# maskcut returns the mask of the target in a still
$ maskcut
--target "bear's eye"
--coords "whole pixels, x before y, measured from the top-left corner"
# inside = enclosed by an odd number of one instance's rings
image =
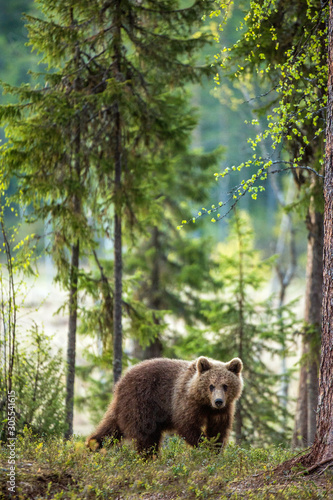
[[[226,391],[227,391],[228,387],[228,386],[224,384],[223,386],[223,390]]]
[[[214,385],[210,385],[209,388],[211,392],[215,389],[215,386]]]

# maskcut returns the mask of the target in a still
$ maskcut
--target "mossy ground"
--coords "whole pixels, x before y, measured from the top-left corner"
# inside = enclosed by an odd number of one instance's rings
[[[70,441],[57,438],[44,441],[40,438],[35,438],[27,433],[16,440],[16,491],[11,498],[30,499],[133,499],[159,500],[191,498],[227,499],[231,498],[254,499],[333,499],[333,474],[329,469],[320,475],[304,478],[295,470],[276,475],[273,470],[277,465],[293,456],[292,452],[279,447],[245,449],[231,444],[222,454],[217,454],[208,442],[196,449],[189,448],[180,438],[168,437],[158,457],[147,460],[137,454],[131,444],[124,444],[106,448],[94,453],[86,449],[83,440],[76,438]],[[10,498],[7,481],[8,463],[7,459],[8,449],[4,444],[1,448],[1,498]]]

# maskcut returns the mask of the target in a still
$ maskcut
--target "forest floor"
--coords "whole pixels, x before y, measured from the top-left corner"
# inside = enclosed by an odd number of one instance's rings
[[[0,448],[0,466],[2,470],[0,485],[0,498],[71,500],[86,499],[134,499],[157,500],[188,499],[294,499],[333,499],[333,473],[331,468],[311,476],[303,476],[301,469],[297,468],[281,473],[277,473],[277,465],[292,457],[295,453],[277,446],[266,448],[243,448],[230,444],[223,453],[218,454],[208,442],[195,449],[190,448],[180,439],[174,436],[166,438],[159,456],[147,460],[137,454],[130,443],[112,447],[107,446],[100,451],[95,453],[87,450],[82,439],[76,438],[67,442],[60,438],[53,438],[45,442],[40,438],[35,438],[27,431],[24,436],[18,437],[15,448],[16,469],[15,474],[15,493],[11,494],[9,490],[8,475],[10,471],[8,463],[8,449],[5,445]]]

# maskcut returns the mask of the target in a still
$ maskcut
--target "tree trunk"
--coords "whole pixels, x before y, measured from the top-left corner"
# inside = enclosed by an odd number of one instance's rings
[[[160,293],[161,295],[160,284],[160,253],[161,251],[159,233],[158,227],[155,226],[152,231],[152,246],[155,251],[153,261],[151,279],[150,297],[149,302],[149,307],[154,310],[159,310],[161,306]],[[143,351],[144,359],[147,359],[157,357],[162,357],[162,352],[163,346],[161,342],[159,337],[155,337]],[[154,321],[156,325],[160,324],[158,318],[154,316]]]
[[[306,329],[303,335],[302,344],[302,363],[299,384],[293,445],[306,447],[313,444],[316,430],[316,411],[318,399],[318,377],[320,353],[320,327],[322,320],[322,286],[323,264],[322,260],[323,246],[323,214],[314,210],[312,200],[309,210],[307,220],[308,236],[307,259],[305,303],[305,311],[304,318],[306,325]]]
[[[12,259],[10,246],[5,228],[3,216],[1,216],[0,221],[2,237],[4,241],[6,260],[6,264],[8,275],[8,294],[5,298],[5,292],[2,280],[1,279],[0,310],[0,317],[2,324],[0,327],[3,333],[0,344],[0,364],[1,368],[0,373],[0,413],[5,405],[5,414],[8,418],[9,413],[10,401],[12,395],[14,367],[17,360],[16,323],[16,294]],[[6,441],[8,437],[14,438],[15,433],[10,432],[5,419],[0,429],[0,436],[2,441]]]
[[[333,133],[332,122],[333,88],[332,67],[330,67],[329,97],[326,152],[325,179],[324,191],[325,197],[324,238],[323,307],[322,311],[323,315],[322,328],[321,353],[319,395],[317,410],[317,430],[315,440],[311,452],[306,458],[305,463],[309,465],[320,462],[333,460],[333,347],[333,282],[332,278],[333,274]]]
[[[244,328],[244,314],[245,292],[243,261],[244,255],[242,234],[239,223],[239,217],[237,212],[235,209],[235,217],[237,230],[238,246],[238,253],[239,265],[237,278],[239,283],[239,291],[237,300],[238,302],[238,319],[239,323],[238,332],[238,357],[243,360],[243,350]],[[242,402],[238,403],[235,415],[235,423],[236,443],[240,445],[244,439],[243,432],[243,421]]]
[[[79,258],[79,241],[72,247],[70,279],[69,316],[68,342],[67,351],[67,366],[66,389],[66,419],[67,429],[65,433],[65,437],[66,439],[70,438],[73,434],[74,399],[75,368],[76,350],[77,309],[77,298],[78,280]]]
[[[115,161],[115,206],[114,229],[114,308],[113,315],[114,321],[113,344],[114,351],[113,356],[113,370],[114,384],[119,380],[122,370],[122,228],[121,205],[121,176],[122,172],[121,155],[121,137],[120,114],[118,109],[116,115],[116,138]]]
[[[158,227],[154,226],[152,230],[149,248],[154,249],[153,260],[151,267],[151,281],[148,293],[145,297],[143,293],[139,294],[139,300],[142,301],[148,297],[148,305],[151,310],[161,310],[161,294],[162,292],[160,288],[160,256],[161,252],[160,239],[160,233]],[[139,341],[135,342],[134,350],[135,356],[142,360],[154,358],[162,356],[163,346],[159,337],[157,336],[149,342],[148,346],[144,348],[140,347]],[[154,321],[157,326],[159,324],[159,320],[154,314]]]
[[[298,388],[298,395],[296,407],[295,424],[292,443],[293,447],[307,447],[308,421],[308,402],[307,379],[308,371],[306,363],[302,362],[300,369],[299,381]],[[308,346],[306,342],[304,336],[302,339],[302,347],[301,358],[305,359],[304,358],[308,356]]]
[[[113,341],[113,379],[114,384],[121,378],[122,369],[122,272],[123,265],[122,264],[122,156],[123,152],[122,143],[121,116],[118,102],[115,103],[114,124],[114,209],[115,214],[114,219],[114,293],[113,318],[114,322]],[[115,4],[114,33],[114,50],[115,54],[114,58],[115,64],[114,68],[115,80],[122,81],[121,66],[121,0],[116,0]]]
[[[78,278],[79,268],[80,246],[78,238],[72,248],[70,273],[69,308],[68,341],[67,350],[67,365],[66,388],[66,419],[67,429],[65,433],[65,438],[70,438],[73,434],[74,400],[75,369],[76,359],[76,342],[77,320],[78,296]],[[81,125],[80,120],[77,120],[75,125],[74,142],[74,162],[75,178],[76,182],[80,182],[81,178],[81,164],[80,160],[81,142]],[[73,213],[79,217],[81,210],[81,201],[76,191],[73,196]],[[76,66],[79,67],[80,59],[80,49],[77,44],[75,52]],[[74,25],[75,22],[73,12],[73,8],[70,9],[71,24]],[[74,89],[77,90],[79,82],[78,77],[74,80]]]
[[[104,324],[105,331],[102,330],[98,335],[97,342],[99,354],[102,355],[105,348],[108,348],[110,344],[110,341],[113,337],[113,292],[110,286],[109,280],[107,276],[95,250],[93,250],[93,254],[97,265],[99,269],[100,273],[101,290],[104,304],[103,309],[103,313],[105,320],[105,326]]]
[[[320,357],[320,329],[322,321],[322,290],[323,262],[322,258],[323,250],[323,214],[314,210],[310,207],[308,219],[308,227],[309,231],[306,292],[305,321],[309,327],[306,336],[309,351],[308,364],[308,378],[307,382],[308,404],[307,415],[308,419],[307,438],[308,445],[312,445],[314,441],[316,426],[316,411],[318,399],[318,376]]]
[[[314,443],[310,452],[301,462],[313,467],[324,462],[333,462],[333,347],[333,261],[333,7],[332,0],[330,0],[328,62],[328,94],[326,140],[325,165],[324,194],[325,201],[324,224],[323,280],[322,325],[321,358],[319,380],[319,395],[317,411],[317,430]]]
[[[240,400],[237,404],[235,415],[235,435],[236,443],[241,446],[244,442],[243,429],[243,425],[242,406],[241,402]]]

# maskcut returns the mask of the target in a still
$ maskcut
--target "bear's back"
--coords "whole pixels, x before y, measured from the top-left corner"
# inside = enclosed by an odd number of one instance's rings
[[[190,362],[182,360],[177,360],[165,358],[154,358],[139,363],[128,370],[120,380],[115,388],[115,392],[119,393],[119,391],[127,391],[133,388],[137,394],[141,394],[143,396],[151,391],[166,392],[172,391],[173,386],[176,380],[186,372],[191,364]]]
[[[192,362],[180,360],[175,360],[164,358],[155,358],[153,359],[144,361],[130,368],[119,381],[116,386],[114,397],[116,400],[115,411],[126,435],[126,428],[134,426],[143,426],[146,432],[151,424],[158,422],[165,429],[170,428],[172,421],[172,402],[175,383],[186,374]]]

